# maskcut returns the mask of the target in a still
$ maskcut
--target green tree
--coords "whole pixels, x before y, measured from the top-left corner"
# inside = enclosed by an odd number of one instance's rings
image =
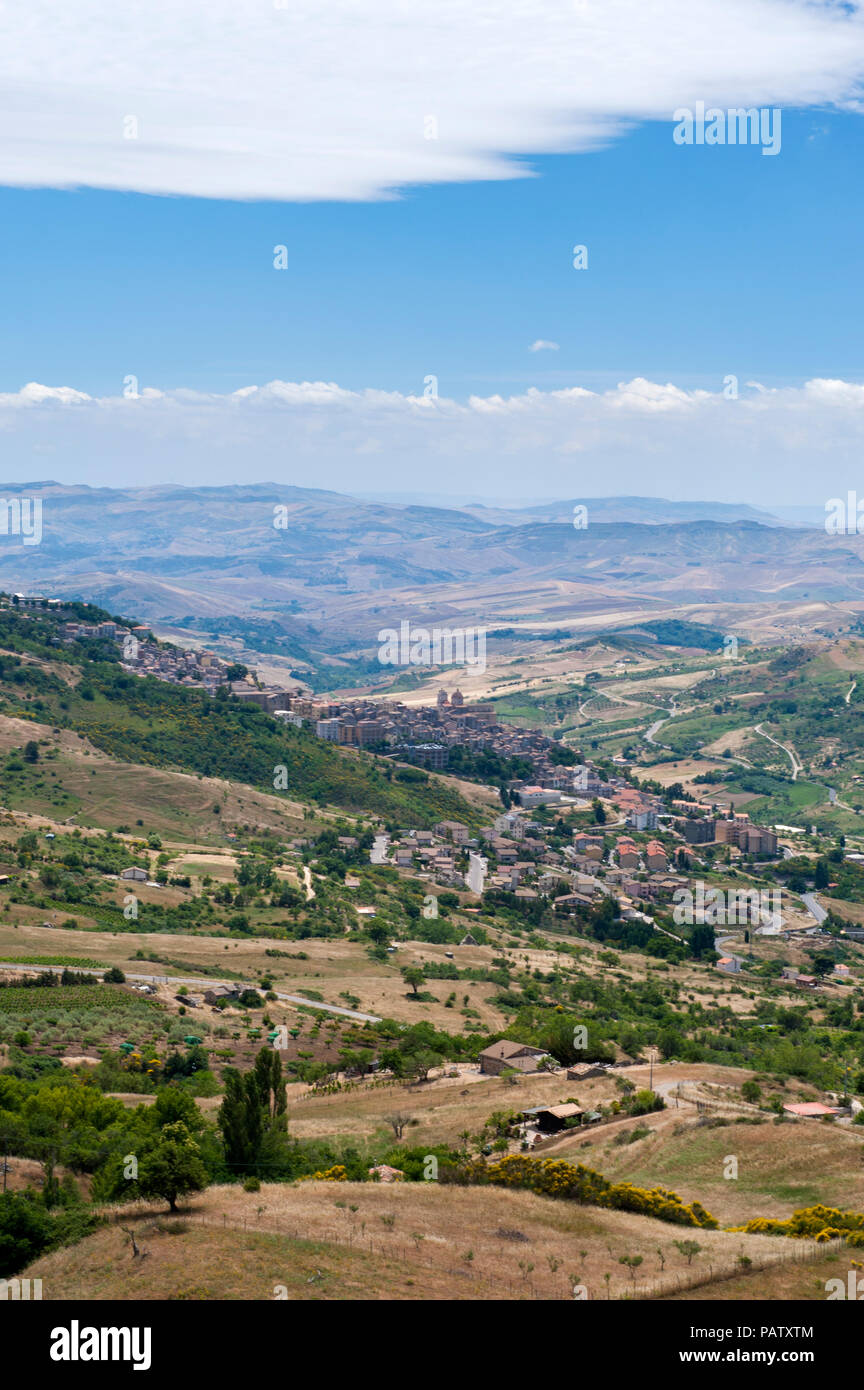
[[[45,1247],[49,1241],[50,1220],[43,1206],[31,1198],[19,1193],[0,1193],[0,1278],[9,1278],[31,1262]]]
[[[404,1066],[407,1074],[414,1077],[418,1081],[425,1081],[431,1068],[440,1064],[442,1059],[440,1054],[428,1049],[420,1049],[419,1051],[411,1053],[406,1059]]]
[[[142,1158],[138,1180],[140,1189],[145,1196],[159,1196],[166,1199],[172,1212],[176,1212],[178,1198],[205,1188],[208,1182],[208,1176],[200,1155],[199,1147],[182,1121],[177,1121],[163,1127],[155,1144]]]
[[[692,1259],[701,1252],[702,1248],[699,1243],[693,1240],[674,1241],[674,1243],[681,1255],[686,1257],[688,1266],[692,1264]]]
[[[271,1120],[286,1113],[286,1094],[281,1061],[278,1052],[273,1048],[262,1048],[257,1055],[253,1071],[253,1075],[258,1092],[259,1104]]]
[[[401,973],[405,983],[411,987],[415,998],[417,995],[419,986],[425,982],[425,975],[422,967],[416,966],[408,966],[402,968]]]

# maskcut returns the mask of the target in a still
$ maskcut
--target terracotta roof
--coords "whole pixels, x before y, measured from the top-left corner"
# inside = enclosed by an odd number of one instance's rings
[[[812,1102],[810,1103],[801,1103],[785,1104],[783,1108],[787,1112],[804,1117],[817,1117],[825,1115],[835,1115],[841,1113],[837,1108],[828,1107],[820,1103]]]

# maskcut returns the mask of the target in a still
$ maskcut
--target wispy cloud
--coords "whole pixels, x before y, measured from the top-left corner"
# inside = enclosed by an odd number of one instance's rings
[[[23,186],[90,187],[237,199],[372,199],[412,184],[508,178],[529,174],[524,155],[589,150],[640,120],[669,120],[676,107],[707,104],[810,106],[857,102],[864,71],[864,31],[859,4],[839,5],[829,0],[536,0],[439,0],[428,6],[388,0],[358,7],[354,0],[264,0],[255,6],[220,0],[197,6],[138,0],[83,0],[64,6],[44,0],[8,0],[0,9],[0,183]]]
[[[529,351],[533,352],[546,351],[558,351],[560,346],[557,342],[541,339],[537,339],[529,346]]]

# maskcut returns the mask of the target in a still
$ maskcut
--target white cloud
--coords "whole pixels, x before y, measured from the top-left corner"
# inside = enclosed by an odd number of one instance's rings
[[[560,344],[548,340],[538,339],[529,346],[529,351],[533,352],[546,351],[558,351]]]
[[[528,475],[535,495],[595,495],[613,492],[742,500],[777,506],[864,490],[860,461],[864,453],[864,384],[816,378],[799,387],[772,388],[750,382],[735,401],[725,398],[721,382],[713,392],[636,378],[599,392],[578,386],[466,399],[430,398],[371,388],[351,390],[332,382],[271,382],[222,394],[182,389],[159,391],[142,387],[139,397],[93,397],[69,387],[51,388],[33,383],[0,397],[0,425],[6,478],[45,476],[38,457],[51,453],[51,474],[60,481],[132,486],[165,482],[210,483],[271,479],[347,491],[404,490],[407,475],[440,492],[463,492],[467,472],[486,480],[497,496],[523,496]]]
[[[52,388],[35,382],[29,382],[16,393],[0,393],[0,410],[12,408],[51,404],[68,405],[92,401],[93,397],[69,387]]]
[[[860,7],[826,0],[653,0],[438,0],[427,6],[412,0],[262,0],[247,4],[217,0],[199,6],[170,0],[81,0],[65,7],[50,0],[7,0],[0,10],[0,183],[19,186],[92,187],[225,198],[368,199],[414,184],[525,176],[524,155],[589,149],[642,120],[668,120],[678,106],[711,105],[850,106],[861,102],[864,41]]]

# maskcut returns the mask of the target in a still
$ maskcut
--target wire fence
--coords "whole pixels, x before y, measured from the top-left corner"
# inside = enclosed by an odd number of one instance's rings
[[[595,1299],[649,1301],[675,1295],[787,1264],[806,1264],[816,1258],[826,1258],[846,1248],[843,1239],[826,1242],[790,1238],[786,1247],[748,1256],[749,1263],[742,1263],[739,1258],[717,1260],[709,1250],[699,1265],[642,1283],[628,1282],[621,1276],[598,1285],[594,1296],[577,1274],[565,1271],[563,1261],[555,1261],[555,1269],[535,1266],[525,1259],[519,1277],[510,1277],[473,1266],[473,1255],[455,1266],[449,1259],[429,1260],[423,1256],[431,1247],[422,1236],[408,1244],[397,1235],[376,1238],[366,1230],[366,1222],[348,1227],[324,1226],[303,1230],[290,1220],[270,1216],[263,1225],[259,1216],[181,1212],[171,1215],[143,1200],[120,1208],[105,1208],[102,1214],[115,1226],[135,1218],[149,1218],[156,1223],[176,1220],[187,1226],[283,1237],[308,1244],[328,1243],[360,1253],[409,1263],[412,1273],[452,1277],[463,1281],[482,1298],[486,1292],[497,1298],[548,1301]]]

